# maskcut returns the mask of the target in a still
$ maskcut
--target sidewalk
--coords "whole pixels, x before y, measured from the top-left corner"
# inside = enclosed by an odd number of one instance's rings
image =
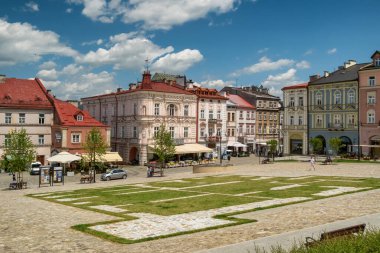
[[[283,249],[289,250],[294,244],[301,244],[305,243],[305,238],[307,237],[318,238],[320,234],[326,231],[336,230],[347,227],[364,223],[366,224],[366,229],[375,227],[380,229],[380,213],[368,215],[353,218],[341,221],[334,222],[326,224],[303,229],[297,231],[293,231],[281,234],[258,239],[216,248],[206,250],[198,251],[198,253],[248,253],[246,252],[254,253],[256,252],[255,248],[264,249],[269,252],[271,248],[276,246],[281,245]]]

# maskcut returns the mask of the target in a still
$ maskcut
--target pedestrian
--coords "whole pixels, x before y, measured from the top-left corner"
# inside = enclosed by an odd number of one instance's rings
[[[315,172],[315,160],[314,156],[311,156],[310,163],[311,166],[310,170],[314,170]]]
[[[228,162],[230,162],[231,158],[231,156],[229,155],[227,155]]]
[[[12,179],[13,182],[16,182],[16,177],[15,173],[12,173],[13,178]]]

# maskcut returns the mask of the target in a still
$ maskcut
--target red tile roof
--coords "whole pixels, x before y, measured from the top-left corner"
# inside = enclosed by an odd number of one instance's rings
[[[283,87],[282,90],[295,89],[302,88],[306,88],[308,87],[308,83],[302,83],[300,84],[292,85]]]
[[[81,110],[73,105],[71,103],[59,100],[54,98],[55,99],[53,99],[59,122],[60,125],[65,126],[76,126],[81,127],[79,126],[90,127],[105,127],[107,126],[103,124],[92,117],[90,116],[89,112],[85,111],[86,110]],[[77,121],[76,116],[81,114],[83,116],[83,120],[81,121]]]
[[[53,107],[46,95],[46,90],[42,84],[39,79],[23,79],[9,78],[0,79],[0,107],[20,108],[41,109],[52,109]]]
[[[232,94],[227,94],[228,99],[230,100],[239,107],[244,108],[250,109],[254,109],[256,108],[244,99],[238,95]]]
[[[193,88],[188,88],[187,90],[198,96],[199,98],[212,99],[224,100],[228,100],[229,99],[225,97],[221,95],[220,95],[216,89],[205,88],[199,87],[195,87]]]

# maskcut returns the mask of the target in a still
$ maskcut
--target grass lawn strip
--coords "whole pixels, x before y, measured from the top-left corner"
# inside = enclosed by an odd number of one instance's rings
[[[90,229],[109,234],[114,236],[132,240],[138,240],[146,238],[163,236],[171,234],[214,227],[231,223],[231,221],[218,219],[213,218],[214,216],[259,208],[308,200],[310,198],[290,198],[288,199],[278,199],[232,206],[189,213],[167,216],[163,216],[144,213],[131,213],[130,215],[139,217],[139,219],[128,221],[124,221],[110,224],[98,225],[89,228]]]
[[[186,199],[193,198],[197,197],[211,195],[216,193],[206,193],[204,194],[197,195],[191,196],[181,197],[169,199],[160,200],[150,201],[150,203],[157,203],[170,201],[182,199]]]
[[[96,198],[98,196],[89,196],[87,197],[71,198],[66,198],[56,199],[56,201],[63,202],[69,202],[79,200],[92,198]]]
[[[312,195],[318,196],[322,196],[326,197],[329,196],[338,195],[343,193],[359,191],[369,189],[371,189],[371,187],[356,188],[354,187],[338,187],[335,189],[324,191],[317,193],[316,193]]]
[[[147,190],[142,190],[130,192],[118,193],[114,194],[117,195],[128,195],[142,193],[151,192],[160,191],[163,189],[161,188],[155,188],[157,189]]]

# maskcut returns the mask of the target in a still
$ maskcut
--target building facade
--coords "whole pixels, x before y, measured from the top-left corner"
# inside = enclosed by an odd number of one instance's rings
[[[153,159],[154,137],[160,126],[164,125],[166,130],[170,131],[172,137],[177,145],[196,143],[197,123],[196,125],[197,105],[197,96],[190,92],[180,88],[176,85],[175,81],[167,82],[152,81],[150,72],[145,70],[142,82],[137,84],[131,84],[129,90],[119,90],[113,93],[93,97],[83,98],[82,101],[84,109],[88,110],[95,118],[111,126],[111,146],[113,151],[117,151],[123,158],[125,162],[135,162],[141,165]]]
[[[228,140],[227,147],[233,146],[233,143],[239,142],[247,146],[246,151],[253,153],[255,149],[255,132],[256,128],[255,124],[256,120],[256,111],[254,106],[249,103],[241,97],[237,95],[225,93],[226,97],[230,100],[227,101],[227,136]]]
[[[282,126],[284,155],[295,154],[306,155],[308,151],[307,124],[307,83],[303,83],[289,86],[282,88],[283,93],[284,111],[284,121]]]
[[[360,143],[362,146],[362,153],[365,155],[369,155],[373,157],[380,157],[380,102],[378,101],[380,98],[380,52],[376,51],[371,57],[372,61],[369,65],[359,70],[359,111],[360,133]]]
[[[308,129],[309,127],[308,139],[316,137],[321,138],[323,145],[323,152],[326,154],[331,154],[331,148],[328,143],[330,139],[336,137],[341,139],[344,146],[340,150],[341,153],[349,152],[350,145],[357,145],[359,140],[358,107],[358,70],[369,64],[356,64],[354,60],[350,60],[331,73],[325,72],[323,77],[316,76],[312,76],[308,85]]]
[[[51,131],[51,127],[53,123],[53,107],[47,96],[47,92],[39,79],[35,79],[31,80],[27,79],[5,78],[7,77],[1,75],[0,80],[0,153],[0,157],[9,137],[9,131],[16,129],[25,129],[33,144],[35,145],[37,154],[36,160],[44,164],[48,163],[46,159],[50,157],[51,142],[52,136]]]

